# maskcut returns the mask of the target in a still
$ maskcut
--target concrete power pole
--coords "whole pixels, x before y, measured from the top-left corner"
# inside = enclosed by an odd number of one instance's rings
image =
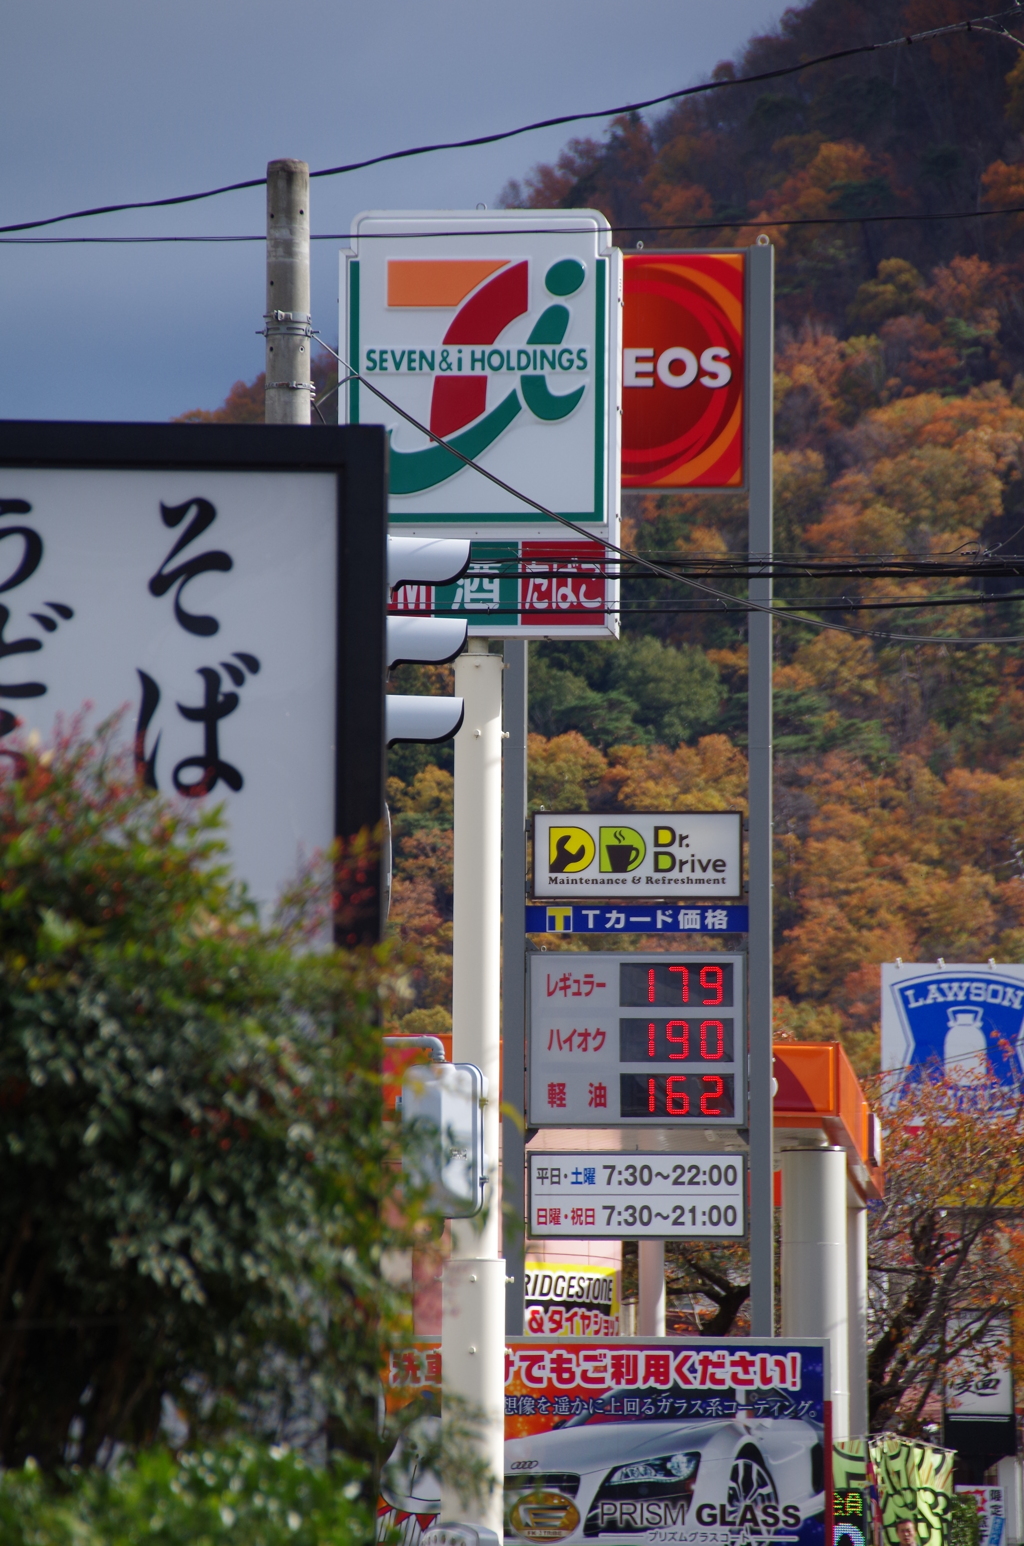
[[[266,310],[265,314],[266,360],[265,423],[309,425],[311,416],[311,363],[309,170],[307,162],[284,158],[267,164]]]

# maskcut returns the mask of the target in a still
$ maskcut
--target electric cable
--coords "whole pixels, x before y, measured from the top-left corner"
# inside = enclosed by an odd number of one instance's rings
[[[613,234],[686,232],[690,231],[788,228],[892,222],[932,222],[976,219],[1024,214],[1024,205],[965,211],[956,211],[786,218],[776,218],[766,214],[748,220],[726,219],[718,221],[686,222],[667,225],[610,225]],[[266,235],[180,236],[136,237],[32,237],[0,236],[0,245],[130,245],[246,243],[266,242]],[[466,238],[475,241],[489,237],[504,238],[510,236],[584,234],[562,226],[554,234],[550,227],[523,226],[481,231],[477,230],[374,233],[316,233],[309,236],[311,241],[359,241],[446,238]],[[19,228],[0,226],[0,231]],[[68,215],[59,219],[79,218]]]
[[[937,643],[946,645],[973,646],[986,643],[1003,644],[1024,642],[1024,635],[989,639],[899,634],[888,631],[862,629],[809,617],[772,605],[730,595],[704,583],[675,573],[588,530],[569,518],[549,509],[484,468],[425,426],[366,379],[314,332],[321,344],[348,374],[347,381],[356,380],[421,433],[508,494],[590,542],[596,542],[607,550],[640,565],[656,575],[682,583],[724,602],[737,604],[741,611],[755,611],[797,622],[823,630],[908,643]]]
[[[819,65],[958,33],[987,32],[983,24],[1022,16],[1019,2],[1009,9],[875,43],[852,46],[794,64],[742,77],[726,77],[611,108],[554,116],[495,133],[410,147],[309,173],[311,179],[343,175],[386,163],[448,150],[472,148],[501,142],[530,132],[598,118],[617,117],[704,93],[789,77]],[[176,206],[266,185],[266,176],[238,181],[190,194],[96,206],[52,217],[0,226],[0,234],[29,230],[67,221],[135,210]],[[1000,34],[1019,44],[1004,28]]]

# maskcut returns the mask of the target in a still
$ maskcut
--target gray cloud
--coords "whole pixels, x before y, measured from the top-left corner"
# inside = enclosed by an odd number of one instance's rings
[[[381,0],[361,6],[333,0],[98,0],[38,0],[7,9],[0,30],[5,66],[0,128],[7,153],[0,164],[2,222],[38,218],[93,204],[176,194],[261,174],[271,157],[291,154],[323,167],[420,142],[484,133],[555,113],[586,110],[691,84],[778,14],[772,0],[629,0]],[[0,417],[163,419],[194,406],[216,406],[239,375],[250,379],[262,366],[263,249],[253,246],[0,247],[4,303],[0,310]],[[313,184],[313,230],[341,232],[362,208],[454,208],[494,202],[505,180],[556,154],[572,131],[553,130],[477,150],[445,153]],[[262,188],[172,210],[103,217],[57,228],[52,234],[100,235],[260,233],[265,219]],[[318,243],[314,255],[313,296],[316,323],[331,340],[337,329],[337,243]]]

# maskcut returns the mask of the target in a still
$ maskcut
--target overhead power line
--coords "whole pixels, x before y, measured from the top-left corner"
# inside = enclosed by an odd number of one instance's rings
[[[1024,205],[956,211],[786,218],[763,215],[751,220],[724,219],[719,221],[686,222],[667,225],[613,225],[615,234],[691,232],[690,231],[788,228],[894,222],[933,222],[967,220],[1024,214]],[[0,236],[1,245],[120,245],[266,243],[264,234],[237,235],[186,235],[95,237],[68,236],[46,237]],[[313,233],[309,240],[347,242],[386,239],[390,242],[402,239],[461,238],[477,242],[483,238],[529,235],[552,235],[550,227],[503,227],[487,232],[473,230],[381,233]],[[559,227],[558,235],[572,234],[571,228]],[[0,227],[0,231],[18,229],[24,227]]]
[[[656,563],[641,554],[627,550],[535,500],[485,468],[428,428],[347,363],[340,354],[320,339],[321,345],[332,355],[347,374],[339,379],[335,390],[351,381],[357,381],[417,430],[496,486],[547,518],[552,520],[589,542],[596,542],[606,550],[663,578],[684,584],[741,611],[762,613],[801,623],[825,631],[834,631],[894,642],[971,646],[988,643],[999,644],[1024,643],[1024,636],[1003,636],[994,638],[927,636],[857,628],[850,625],[828,622],[781,607],[736,596]]]
[[[640,111],[701,94],[789,77],[820,65],[955,34],[990,31],[984,23],[1000,23],[1011,17],[1022,17],[1019,3],[1010,9],[893,38],[886,41],[852,46],[794,64],[742,77],[727,77],[645,99],[597,110],[553,116],[494,133],[415,146],[312,172],[311,179],[344,175],[386,163],[449,150],[474,148],[497,143],[539,130]],[[177,206],[266,185],[266,176],[247,179],[184,195],[95,206],[52,217],[0,226],[0,234],[30,230],[70,220],[136,210]],[[1003,27],[995,33],[1021,45]]]
[[[729,614],[746,614],[752,609],[740,598],[733,598],[733,605],[700,605],[684,602],[660,605],[651,603],[623,601],[616,605],[603,604],[586,608],[579,604],[567,606],[563,611],[581,618],[587,611],[599,615],[616,613],[624,617],[698,615],[714,618]],[[875,601],[868,602],[833,598],[799,603],[823,611],[854,613],[869,610],[894,610],[925,609],[936,606],[977,606],[1024,600],[1024,591],[1003,595]],[[436,609],[430,612],[397,608],[389,612],[389,616],[473,617],[536,614],[536,606],[495,603],[484,607]],[[984,639],[957,640],[938,636],[930,640],[914,635],[915,642],[994,644],[1018,642],[1006,636]],[[874,633],[873,637],[900,637]],[[809,622],[806,618],[796,617],[797,621]],[[870,632],[855,629],[850,632]]]

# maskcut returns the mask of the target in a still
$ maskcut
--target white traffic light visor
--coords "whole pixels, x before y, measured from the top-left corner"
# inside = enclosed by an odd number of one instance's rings
[[[401,663],[431,663],[440,664],[449,662],[461,653],[466,643],[468,624],[465,619],[415,616],[388,615],[386,626],[387,665],[389,669]]]
[[[464,716],[464,703],[462,698],[388,694],[385,698],[386,740],[389,746],[398,742],[442,742],[454,736],[461,727]]]

